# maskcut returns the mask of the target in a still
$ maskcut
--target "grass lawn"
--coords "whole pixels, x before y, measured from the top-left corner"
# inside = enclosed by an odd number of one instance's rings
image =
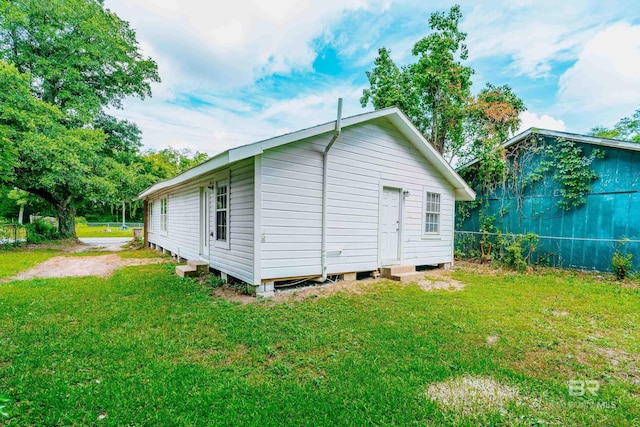
[[[192,280],[175,277],[170,264],[124,268],[108,279],[86,278],[35,280],[0,284],[0,394],[9,397],[7,425],[427,425],[638,425],[640,414],[640,283],[619,283],[566,272],[544,271],[530,275],[488,270],[455,272],[455,277],[467,286],[460,292],[425,292],[417,286],[384,282],[368,285],[358,294],[341,293],[330,297],[283,303],[265,302],[244,305],[210,297],[211,289]],[[456,392],[464,394],[464,380],[490,379],[514,393],[506,402],[479,401],[472,407],[447,406],[427,397],[431,386],[458,380]],[[0,253],[0,266],[5,264],[5,253]]]
[[[55,249],[37,249],[25,251],[20,249],[13,248],[11,249],[4,249],[0,250],[0,279],[4,279],[12,276],[21,271],[26,270],[50,258],[59,254],[59,251]]]
[[[107,227],[103,225],[99,226],[89,226],[85,224],[76,224],[76,234],[78,238],[87,237],[133,237],[133,229],[121,230],[119,227],[119,225],[114,223],[111,227]]]

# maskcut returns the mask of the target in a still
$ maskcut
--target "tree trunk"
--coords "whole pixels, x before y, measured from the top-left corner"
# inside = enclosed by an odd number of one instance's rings
[[[25,207],[24,205],[20,205],[20,209],[18,218],[18,222],[21,226],[23,224],[24,212]]]
[[[58,231],[62,238],[76,237],[75,224],[75,211],[74,207],[67,202],[60,203],[56,203],[55,206],[57,214],[58,222]]]

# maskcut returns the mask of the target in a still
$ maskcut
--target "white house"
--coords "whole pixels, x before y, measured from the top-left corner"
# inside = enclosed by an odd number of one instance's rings
[[[329,276],[376,270],[386,266],[450,265],[453,260],[454,200],[474,200],[475,193],[396,107],[340,119],[317,126],[228,150],[173,178],[152,186],[139,195],[146,205],[145,238],[149,246],[163,249],[184,259],[206,261],[211,268],[252,285],[259,294],[269,294],[277,282],[306,277],[323,279]]]

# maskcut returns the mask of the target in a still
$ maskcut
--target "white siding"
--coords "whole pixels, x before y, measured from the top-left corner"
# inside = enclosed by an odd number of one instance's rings
[[[323,135],[310,140],[303,140],[265,151],[262,155],[262,167],[261,256],[262,279],[321,274],[321,255],[322,179],[322,154],[325,146],[331,140],[331,135]]]
[[[200,188],[210,186],[216,171],[195,181],[161,191],[149,198],[153,205],[153,223],[149,229],[148,238],[150,242],[184,258],[195,260],[199,259],[200,207]],[[248,159],[229,166],[230,175],[229,216],[229,229],[230,249],[217,248],[211,241],[209,247],[209,262],[212,267],[249,283],[253,283],[253,174],[253,159]],[[167,210],[168,225],[166,234],[160,230],[160,200],[166,197],[168,201]],[[214,231],[215,219],[215,197],[212,196],[210,210],[210,229]]]
[[[327,229],[328,274],[372,270],[380,266],[378,250],[378,224],[380,191],[383,185],[409,190],[411,194],[403,205],[402,263],[417,265],[451,262],[453,250],[454,195],[453,189],[435,168],[385,118],[344,129],[329,155]],[[262,279],[321,274],[322,154],[332,135],[326,134],[310,140],[304,140],[265,151],[262,157]],[[441,194],[441,234],[426,240],[422,234],[424,189]]]
[[[254,283],[253,266],[254,258],[254,159],[250,158],[236,163],[230,166],[229,203],[229,249],[217,247],[212,240],[210,246],[210,263],[212,267],[248,283]],[[210,226],[211,230],[215,230],[215,197],[210,197],[211,203],[210,216],[212,221]]]
[[[148,241],[184,258],[194,260],[199,259],[199,229],[200,225],[199,214],[199,201],[200,187],[207,187],[208,181],[203,177],[197,181],[185,184],[159,192],[150,197],[148,201],[153,202],[153,223],[148,230]],[[160,228],[160,202],[163,198],[167,198],[167,231],[163,232]]]
[[[374,269],[380,266],[378,251],[379,236],[378,229],[379,201],[381,187],[386,186],[399,188],[410,191],[410,196],[402,202],[402,265],[427,265],[451,262],[453,254],[454,206],[454,189],[424,156],[384,118],[345,129],[330,152],[328,179],[328,238],[327,251],[337,255],[328,257],[328,272],[333,273]],[[438,236],[423,237],[424,218],[423,201],[425,190],[441,194],[441,230]]]

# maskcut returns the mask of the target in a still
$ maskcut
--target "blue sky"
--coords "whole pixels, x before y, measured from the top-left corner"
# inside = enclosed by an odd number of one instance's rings
[[[335,119],[337,98],[344,97],[344,115],[354,115],[371,109],[360,106],[359,98],[368,84],[365,72],[370,69],[381,45],[391,49],[393,59],[400,65],[412,62],[411,47],[429,32],[428,19],[433,11],[447,11],[454,3],[438,1],[402,0],[305,0],[206,2],[199,0],[106,0],[105,5],[136,29],[142,50],[158,62],[162,83],[153,86],[153,97],[144,101],[129,99],[115,115],[135,121],[143,131],[143,144],[148,148],[188,148],[213,154],[237,146]],[[461,29],[468,33],[467,43],[470,54],[467,64],[475,69],[473,91],[479,91],[487,81],[497,85],[509,84],[529,108],[521,117],[523,130],[531,126],[582,133],[597,125],[609,126],[640,107],[640,3],[636,0],[551,1],[543,0],[497,0],[493,1],[460,1],[463,14]]]

